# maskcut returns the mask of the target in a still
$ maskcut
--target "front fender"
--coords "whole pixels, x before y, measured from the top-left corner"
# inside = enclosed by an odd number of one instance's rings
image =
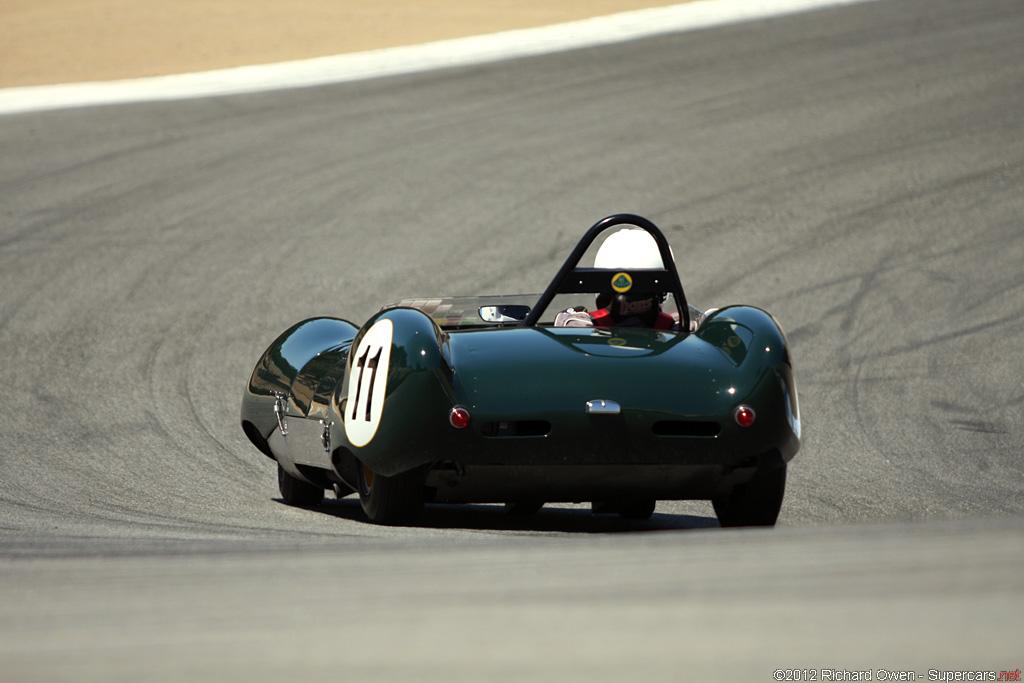
[[[288,415],[303,415],[307,410],[315,384],[309,386],[312,380],[299,374],[315,359],[325,353],[345,348],[359,329],[346,320],[322,317],[305,320],[294,325],[276,338],[261,356],[250,376],[242,397],[240,416],[243,429],[254,445],[269,456],[274,457],[267,444],[271,434],[279,425],[278,417],[282,410]]]

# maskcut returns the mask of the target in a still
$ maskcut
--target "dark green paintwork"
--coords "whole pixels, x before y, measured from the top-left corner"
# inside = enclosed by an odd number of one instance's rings
[[[443,331],[424,312],[406,308],[386,309],[372,318],[361,329],[369,329],[378,319],[390,318],[395,328],[382,424],[372,442],[358,449],[344,439],[343,419],[349,348],[358,345],[359,335],[348,322],[319,318],[295,326],[269,348],[254,373],[244,398],[242,420],[266,440],[277,427],[273,394],[288,385],[289,438],[294,445],[304,426],[306,441],[315,441],[320,434],[307,417],[332,422],[330,450],[317,465],[315,442],[301,458],[295,446],[274,455],[293,474],[309,474],[290,461],[324,468],[324,480],[346,480],[354,458],[386,476],[448,460],[469,467],[476,465],[515,467],[644,465],[710,467],[723,475],[769,451],[788,461],[800,445],[785,403],[786,390],[795,397],[787,344],[770,315],[750,307],[731,307],[716,312],[693,334],[634,329],[494,327]],[[513,421],[542,421],[552,425],[545,435],[505,437],[485,434],[486,424]],[[655,423],[687,421],[718,424],[716,436],[666,436],[653,433]],[[585,413],[587,400],[610,399],[623,407],[619,416],[595,416]],[[457,430],[448,425],[447,414],[454,405],[467,406],[473,418],[469,429]],[[733,421],[732,412],[740,403],[754,407],[758,417],[753,428],[741,428]]]

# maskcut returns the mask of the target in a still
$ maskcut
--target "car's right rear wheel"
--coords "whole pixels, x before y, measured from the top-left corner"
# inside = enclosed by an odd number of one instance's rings
[[[774,526],[780,511],[785,489],[787,465],[782,466],[757,473],[751,481],[738,486],[728,496],[712,500],[713,506],[722,527],[763,526]]]
[[[383,525],[399,526],[412,524],[421,512],[424,502],[424,476],[420,470],[414,470],[389,477],[378,474],[364,464],[360,464],[358,493],[363,511],[372,522]]]

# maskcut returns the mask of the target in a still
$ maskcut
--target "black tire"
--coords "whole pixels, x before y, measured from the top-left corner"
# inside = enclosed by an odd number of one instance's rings
[[[713,506],[722,527],[762,526],[767,527],[774,526],[780,511],[785,489],[787,466],[783,466],[758,473],[750,482],[736,487],[729,496],[713,500]]]
[[[526,517],[534,515],[544,506],[545,501],[525,500],[505,502],[505,511],[509,516],[520,517]]]
[[[284,470],[278,463],[278,478],[279,490],[284,501],[290,505],[304,507],[316,507],[323,501],[324,492],[322,488],[297,479]]]
[[[382,525],[401,526],[412,524],[420,514],[424,503],[424,476],[420,470],[414,470],[389,477],[374,473],[369,467],[359,464],[359,484],[358,491],[361,505],[364,512],[371,522]]]

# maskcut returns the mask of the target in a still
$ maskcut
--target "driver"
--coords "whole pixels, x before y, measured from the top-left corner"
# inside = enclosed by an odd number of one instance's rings
[[[662,292],[640,292],[630,291],[625,293],[601,294],[597,297],[598,310],[588,313],[582,310],[572,310],[557,314],[555,326],[637,327],[670,330],[676,326],[676,319],[661,311],[661,305],[667,296]],[[665,268],[655,239],[645,230],[638,228],[628,228],[620,230],[606,238],[595,257],[594,268],[618,270]]]

